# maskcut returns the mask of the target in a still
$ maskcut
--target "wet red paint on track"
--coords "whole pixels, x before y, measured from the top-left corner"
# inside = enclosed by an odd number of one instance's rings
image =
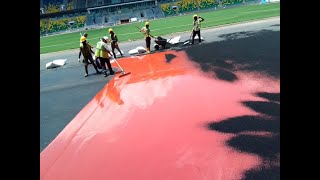
[[[232,83],[212,77],[212,73],[201,72],[198,65],[190,61],[184,52],[168,51],[134,58],[126,58],[119,60],[124,69],[131,71],[130,75],[111,80],[41,154],[41,179],[45,180],[96,179],[111,179],[115,180],[132,179],[138,180],[145,179],[183,179],[187,180],[202,179],[240,179],[245,171],[259,166],[261,162],[260,156],[238,152],[226,145],[225,141],[231,138],[232,134],[209,131],[205,125],[210,122],[218,122],[227,118],[245,115],[256,115],[258,113],[242,105],[241,101],[264,100],[252,94],[259,92],[280,92],[279,81],[262,74],[243,72],[234,72],[239,79]],[[165,54],[172,54],[176,56],[167,64]],[[268,133],[261,133],[260,136],[268,136]]]

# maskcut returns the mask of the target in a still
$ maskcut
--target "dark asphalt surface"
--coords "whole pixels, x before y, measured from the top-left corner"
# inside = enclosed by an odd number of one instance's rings
[[[51,69],[44,72],[40,72],[40,81],[41,85],[40,92],[40,151],[42,151],[61,131],[75,116],[106,84],[110,80],[111,76],[105,77],[102,75],[96,75],[93,67],[89,67],[89,76],[85,78],[84,75],[84,66],[76,66],[71,68],[61,68]]]
[[[81,64],[77,63],[77,49],[68,51],[43,55],[40,55],[40,152],[50,143],[77,114],[106,84],[110,80],[110,76],[106,78],[102,75],[94,75],[95,71],[93,67],[89,67],[89,75],[86,79],[84,76],[84,68]],[[228,81],[234,81],[238,78],[232,73],[233,67],[223,61],[226,59],[231,59],[235,60],[239,63],[252,64],[248,67],[243,67],[248,71],[262,71],[276,78],[280,78],[280,18],[275,20],[245,25],[239,25],[212,30],[213,29],[203,30],[202,35],[206,40],[203,44],[190,47],[184,47],[180,50],[185,50],[191,58],[201,64],[201,68],[205,71],[210,69],[212,65],[220,67],[222,69],[212,69],[217,72],[219,78]],[[269,94],[262,92],[256,96],[266,97],[271,103],[253,102],[243,102],[244,104],[260,113],[268,114],[274,120],[269,124],[260,124],[262,117],[234,117],[222,122],[226,124],[209,124],[208,127],[211,130],[233,133],[237,133],[243,130],[236,128],[240,120],[249,119],[243,122],[248,124],[248,128],[272,129],[270,130],[277,134],[269,139],[253,136],[255,135],[238,135],[226,143],[231,147],[244,152],[255,153],[260,156],[268,165],[246,172],[246,179],[266,179],[262,177],[267,177],[273,179],[279,179],[279,168],[273,164],[278,159],[280,133],[279,132],[279,104],[273,102],[275,97],[277,102],[281,102],[277,98],[281,94]],[[59,58],[68,58],[67,64],[65,67],[48,70],[44,69],[45,63]],[[137,42],[131,44],[127,43],[122,46],[125,51],[136,47]],[[183,42],[191,33],[185,33],[180,35]],[[255,144],[260,144],[260,147],[252,146]],[[268,177],[263,175],[268,173]],[[273,114],[268,113],[271,110]]]

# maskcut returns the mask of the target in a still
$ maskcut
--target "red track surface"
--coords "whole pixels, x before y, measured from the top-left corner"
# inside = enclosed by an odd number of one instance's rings
[[[126,58],[118,60],[125,70],[132,71],[130,75],[111,80],[41,154],[41,171],[40,175],[42,180],[89,180],[103,180],[107,179],[118,180],[150,180],[179,179],[184,180],[207,179],[240,179],[246,170],[259,166],[261,162],[259,156],[239,152],[232,149],[224,143],[234,135],[207,130],[206,123],[217,122],[230,117],[246,115],[257,115],[256,112],[244,106],[241,101],[255,100],[264,101],[264,99],[256,97],[252,94],[259,91],[270,92],[280,92],[279,81],[264,75],[244,72],[234,72],[240,80],[232,83],[213,78],[213,74],[201,72],[197,64],[190,61],[184,52],[168,51],[167,52],[152,54],[145,56]],[[165,54],[172,54],[176,56],[170,63],[166,62]]]

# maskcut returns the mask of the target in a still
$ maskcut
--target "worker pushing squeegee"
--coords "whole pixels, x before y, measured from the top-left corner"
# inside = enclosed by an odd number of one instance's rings
[[[121,75],[118,77],[121,77],[131,74],[131,72],[125,72],[118,62],[116,61],[118,60],[114,59],[116,63],[121,70]],[[82,44],[82,42],[86,42],[88,34],[86,33],[82,34],[81,32],[80,34],[81,38],[80,39],[80,47]],[[91,61],[90,61],[93,65],[95,68],[98,74],[102,73],[98,71],[96,66],[93,60]],[[86,72],[85,77],[89,76],[88,75],[87,68],[88,64],[87,62],[85,68]],[[103,39],[106,39],[106,43],[107,42],[109,38],[107,37],[103,37]],[[96,54],[91,50],[91,46],[89,46],[90,51],[94,54]],[[79,61],[80,63],[80,58],[81,52],[79,54]],[[110,69],[111,75],[112,73],[113,74]],[[87,44],[89,45],[88,42]]]

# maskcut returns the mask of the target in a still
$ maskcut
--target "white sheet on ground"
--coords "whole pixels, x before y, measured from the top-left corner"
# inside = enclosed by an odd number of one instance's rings
[[[134,54],[138,54],[138,50],[137,49],[133,49],[128,52],[130,55]]]
[[[146,50],[144,47],[140,46],[139,46],[135,49],[137,49],[139,53],[143,53],[147,51]]]
[[[55,60],[51,62],[46,63],[46,68],[48,69],[58,67],[65,65],[67,59],[57,59],[59,60]]]
[[[181,36],[178,36],[171,39],[168,39],[167,42],[171,44],[176,44],[180,42],[180,40]]]
[[[193,39],[199,39],[199,37],[197,36]],[[202,40],[205,38],[201,37],[201,41]]]
[[[142,53],[145,53],[146,51],[146,49],[144,47],[140,46],[136,47],[138,48],[133,49],[128,52],[130,55]]]

